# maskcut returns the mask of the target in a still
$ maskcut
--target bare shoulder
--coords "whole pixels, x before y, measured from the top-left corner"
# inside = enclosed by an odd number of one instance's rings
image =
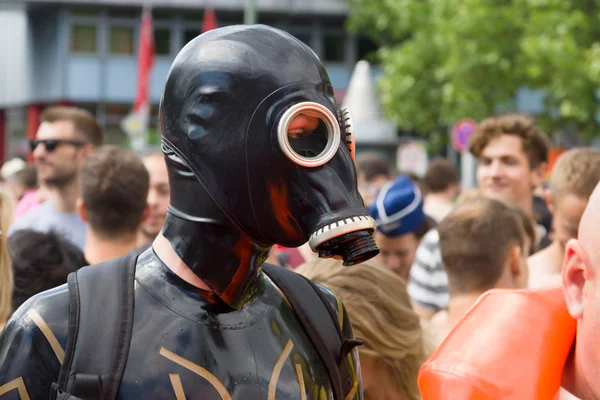
[[[556,250],[552,245],[529,257],[527,261],[529,269],[529,288],[536,288],[557,285],[555,284],[560,284],[560,274],[562,263],[562,258],[556,254]]]

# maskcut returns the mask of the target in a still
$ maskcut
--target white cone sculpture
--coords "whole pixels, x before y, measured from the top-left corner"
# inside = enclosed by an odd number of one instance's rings
[[[391,121],[384,118],[382,114],[380,104],[378,100],[371,76],[370,65],[367,61],[362,60],[357,63],[350,80],[343,104],[344,107],[348,107],[352,113],[355,130],[355,139],[357,144],[392,145],[397,145],[399,141],[395,124]]]

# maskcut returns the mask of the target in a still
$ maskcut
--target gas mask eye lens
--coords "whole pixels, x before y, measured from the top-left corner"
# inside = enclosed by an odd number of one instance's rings
[[[314,158],[320,155],[326,148],[328,141],[328,134],[326,125],[320,118],[302,113],[293,118],[288,127],[288,140],[293,151],[302,157],[309,158]]]
[[[328,162],[336,153],[340,144],[340,128],[336,118],[330,110],[321,104],[310,102],[303,102],[290,107],[281,117],[278,128],[278,138],[280,146],[285,155],[297,164],[306,167],[318,167]]]

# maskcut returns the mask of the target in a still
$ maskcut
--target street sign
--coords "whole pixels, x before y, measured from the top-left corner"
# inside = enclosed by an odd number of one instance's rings
[[[452,129],[451,136],[452,143],[457,152],[462,152],[466,150],[471,136],[477,126],[476,122],[470,119],[463,119],[456,123]]]
[[[418,176],[423,176],[428,166],[428,157],[425,145],[419,141],[409,141],[398,147],[397,154],[397,168],[400,172],[407,173],[414,173]]]

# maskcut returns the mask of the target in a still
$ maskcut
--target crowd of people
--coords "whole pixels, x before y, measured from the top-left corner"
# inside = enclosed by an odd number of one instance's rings
[[[338,259],[317,259],[307,244],[299,247],[275,246],[266,261],[293,270],[331,291],[343,304],[338,318],[348,317],[355,335],[364,342],[359,348],[363,390],[366,400],[395,399],[417,400],[432,392],[429,382],[418,377],[428,358],[444,357],[453,341],[446,341],[462,329],[461,323],[489,290],[565,287],[566,310],[580,324],[564,365],[565,377],[555,382],[558,399],[597,399],[600,393],[595,373],[600,362],[592,350],[597,332],[596,244],[599,213],[600,149],[572,148],[558,158],[548,183],[546,179],[550,141],[527,115],[514,114],[489,117],[479,123],[470,141],[469,150],[477,159],[477,189],[461,193],[458,168],[446,159],[433,159],[423,177],[392,170],[387,159],[376,153],[359,153],[354,160],[358,189],[376,227],[374,239],[380,252],[374,259],[346,269]],[[138,154],[123,148],[104,144],[102,129],[91,114],[79,108],[57,106],[44,109],[35,139],[30,141],[33,164],[17,158],[6,162],[0,171],[4,183],[0,198],[0,326],[5,324],[13,312],[34,295],[66,283],[69,274],[86,266],[146,251],[162,232],[171,200],[169,173],[183,168],[181,163],[169,170],[162,150]],[[185,171],[175,179],[185,189]],[[485,315],[486,321],[493,321],[497,316]],[[181,161],[179,154],[170,156]],[[450,391],[446,398],[455,399]]]
[[[531,116],[513,114],[490,117],[480,123],[470,141],[469,150],[477,159],[477,189],[460,194],[459,174],[455,166],[443,159],[433,160],[423,178],[400,174],[395,178],[384,167],[384,159],[373,154],[357,158],[357,169],[371,214],[377,221],[376,241],[381,250],[379,261],[400,277],[410,296],[412,307],[421,322],[421,333],[426,357],[443,358],[444,363],[463,350],[485,360],[485,347],[474,349],[463,343],[455,347],[451,341],[441,350],[437,349],[485,293],[493,289],[543,289],[565,285],[565,297],[569,303],[575,277],[563,276],[569,257],[576,257],[573,240],[581,236],[580,223],[585,212],[592,214],[594,204],[588,203],[600,180],[600,150],[593,148],[573,148],[562,154],[554,165],[550,179],[546,182],[549,142],[546,134],[539,130]],[[544,384],[555,388],[559,399],[595,399],[594,391],[572,377]],[[434,379],[420,381],[425,398],[453,398],[453,387],[457,396],[467,396],[458,387],[454,381],[435,392],[427,387]],[[589,269],[585,284],[579,275],[578,290],[593,285],[595,274]],[[502,317],[486,313],[478,321],[484,325]],[[569,304],[569,310],[572,317],[581,321],[582,311]],[[500,389],[508,389],[499,385],[497,398],[509,398]],[[509,368],[519,358],[504,360]],[[468,338],[479,334],[476,329],[463,336]],[[473,379],[470,371],[463,376],[465,382]],[[575,345],[566,352],[574,358]],[[590,365],[579,370],[593,371]],[[510,398],[534,398],[524,395]],[[499,325],[498,330],[511,328]],[[533,375],[540,371],[527,371]]]
[[[422,179],[410,174],[395,174],[384,157],[376,153],[363,153],[356,158],[359,190],[377,225],[375,239],[381,253],[374,261],[346,269],[335,261],[319,261],[305,248],[275,248],[269,261],[293,269],[334,291],[346,305],[356,334],[367,343],[360,348],[365,392],[368,399],[391,398],[389,393],[399,393],[395,398],[418,399],[417,376],[420,367],[484,292],[494,288],[545,287],[560,284],[565,247],[570,239],[577,237],[579,223],[593,191],[600,180],[600,150],[575,147],[559,157],[548,185],[543,187],[549,145],[545,134],[538,130],[531,118],[521,115],[508,115],[486,119],[479,125],[469,148],[478,159],[477,190],[461,194],[458,169],[446,159],[433,159]],[[99,263],[147,248],[163,226],[169,202],[169,182],[163,154],[157,150],[138,155],[123,148],[103,144],[102,130],[88,112],[76,108],[52,107],[44,111],[36,138],[31,143],[33,165],[17,158],[6,162],[2,170],[4,189],[0,194],[1,278],[0,318],[4,324],[12,312],[33,295],[65,283],[68,274],[86,265]],[[553,216],[552,231],[546,231],[539,221],[545,210],[535,208],[534,193],[542,185],[545,203]]]
[[[480,123],[471,139],[469,150],[477,159],[477,188],[468,192],[460,193],[459,171],[446,159],[433,159],[423,177],[392,172],[385,158],[375,153],[364,153],[356,158],[359,187],[371,214],[377,223],[376,242],[382,253],[369,264],[385,266],[399,278],[397,293],[408,290],[411,310],[420,320],[420,327],[403,325],[401,337],[420,331],[425,359],[434,353],[446,337],[485,293],[493,289],[549,288],[561,285],[565,251],[570,240],[578,237],[579,225],[592,193],[600,181],[600,150],[593,148],[573,148],[562,154],[554,165],[550,179],[546,181],[549,141],[545,133],[538,129],[533,118],[525,115],[514,114],[490,117]],[[373,296],[400,319],[411,321],[407,316],[383,301],[390,293],[385,284],[372,277],[379,289],[363,287],[360,295],[369,300]],[[395,341],[383,336],[378,339],[395,348],[396,357],[412,364],[405,372],[418,370],[423,359],[401,349]],[[366,398],[421,398],[407,387],[401,388],[405,381],[396,379],[398,397],[372,396],[366,391]],[[356,296],[348,277],[348,285],[335,291],[341,296]],[[358,313],[356,324],[360,325],[369,314],[349,309],[351,320]],[[332,285],[325,277],[309,268],[306,275]],[[336,269],[336,279],[343,282],[345,274],[352,275],[351,269]],[[382,319],[372,312],[369,323],[374,327],[378,327]],[[566,389],[561,389],[560,399],[574,398]],[[398,298],[394,307],[407,303]],[[553,219],[548,224],[547,215]],[[412,383],[417,381],[414,373]]]
[[[45,109],[41,116],[40,126],[35,139],[31,141],[32,164],[18,157],[8,161],[2,166],[3,189],[0,193],[1,265],[1,280],[0,323],[3,327],[11,313],[33,295],[66,283],[68,274],[86,265],[96,264],[131,253],[146,250],[159,232],[166,216],[170,193],[166,165],[161,151],[151,149],[140,155],[124,148],[103,143],[103,132],[93,116],[87,111],[73,107],[56,106]]]

